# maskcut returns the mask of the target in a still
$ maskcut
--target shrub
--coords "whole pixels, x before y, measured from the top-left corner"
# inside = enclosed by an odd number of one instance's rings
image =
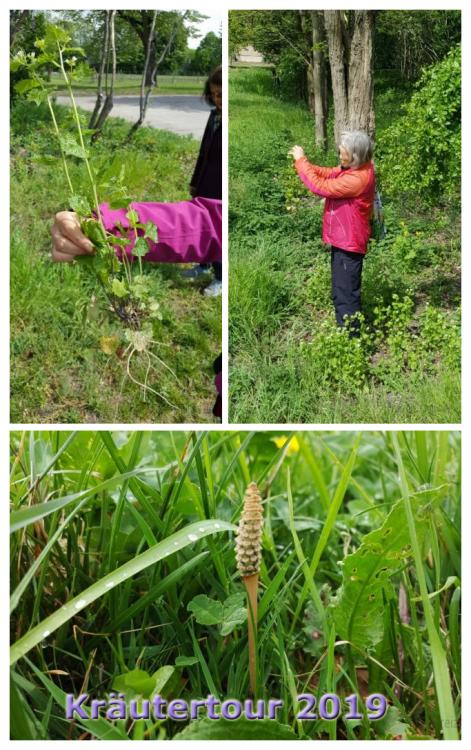
[[[384,132],[376,150],[383,188],[392,195],[402,197],[406,194],[414,194],[430,204],[436,205],[440,201],[458,198],[459,192],[461,148],[461,64],[460,47],[456,46],[443,60],[427,68],[417,84],[416,91],[404,108],[404,115]]]

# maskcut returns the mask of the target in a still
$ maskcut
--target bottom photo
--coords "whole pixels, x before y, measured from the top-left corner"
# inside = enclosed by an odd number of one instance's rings
[[[461,435],[456,431],[123,431],[11,431],[10,580],[11,585],[10,726],[13,740],[460,740],[461,656],[460,615],[461,593],[460,507]]]

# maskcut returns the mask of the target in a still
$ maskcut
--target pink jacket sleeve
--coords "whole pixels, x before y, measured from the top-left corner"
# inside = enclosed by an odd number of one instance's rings
[[[208,198],[196,198],[192,200],[172,203],[133,202],[129,205],[138,213],[140,223],[152,222],[157,226],[158,240],[156,244],[148,239],[149,251],[145,257],[146,261],[165,263],[197,263],[220,262],[222,258],[222,201]],[[113,234],[120,235],[118,224],[125,229],[129,229],[129,222],[126,216],[127,209],[110,209],[107,203],[99,205],[105,229]],[[125,252],[131,257],[135,241],[134,232],[129,231],[130,242]]]

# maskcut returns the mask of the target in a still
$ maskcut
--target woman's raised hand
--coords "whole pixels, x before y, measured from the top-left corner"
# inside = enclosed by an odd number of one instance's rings
[[[54,223],[51,230],[52,238],[52,259],[56,262],[72,262],[77,256],[94,254],[94,246],[81,230],[79,219],[76,213],[68,211],[63,211],[56,214]]]
[[[290,155],[296,160],[304,156],[304,151],[302,147],[300,146],[296,145],[292,147],[288,153]]]

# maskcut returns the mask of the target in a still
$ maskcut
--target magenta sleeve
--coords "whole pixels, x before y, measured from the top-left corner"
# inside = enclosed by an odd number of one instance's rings
[[[145,261],[164,263],[199,263],[220,262],[222,258],[222,201],[206,198],[196,198],[192,200],[170,203],[133,202],[129,205],[138,213],[140,223],[145,224],[151,222],[156,225],[159,240],[155,243],[148,239],[149,251],[145,257]],[[105,229],[109,232],[119,236],[118,224],[125,229],[129,229],[129,222],[126,216],[127,209],[110,209],[107,203],[99,205]],[[128,235],[130,241],[126,251],[131,258],[135,241],[134,232],[130,231]],[[138,235],[143,233],[139,230]]]

